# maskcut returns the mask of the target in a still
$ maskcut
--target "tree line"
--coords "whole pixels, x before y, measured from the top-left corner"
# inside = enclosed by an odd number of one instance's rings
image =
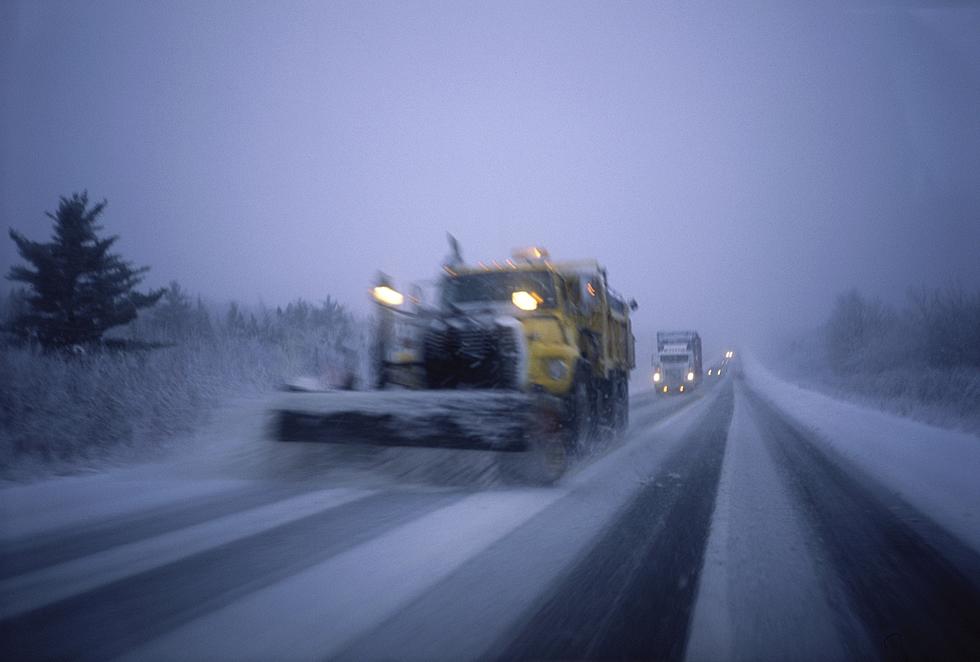
[[[275,308],[249,307],[233,301],[222,310],[191,294],[175,280],[164,288],[140,292],[138,288],[150,267],[138,267],[111,251],[119,236],[102,237],[99,221],[108,201],[90,205],[86,191],[61,198],[56,213],[45,213],[54,226],[49,242],[34,242],[12,228],[9,234],[26,264],[13,266],[6,278],[19,285],[2,301],[4,328],[10,340],[37,345],[47,351],[90,351],[97,348],[152,348],[193,341],[198,342],[236,338],[281,345],[317,345],[341,352],[352,351],[347,345],[354,333],[355,320],[344,306],[329,296],[317,305],[300,299]]]
[[[880,372],[902,368],[919,367],[937,369],[980,368],[980,290],[970,291],[958,284],[938,289],[921,289],[909,293],[905,306],[898,308],[885,304],[879,298],[866,296],[854,289],[840,294],[823,329],[827,357],[831,368],[842,374],[858,371]]]

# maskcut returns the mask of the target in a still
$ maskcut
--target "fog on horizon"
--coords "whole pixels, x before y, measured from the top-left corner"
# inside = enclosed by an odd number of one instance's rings
[[[379,268],[402,282],[435,276],[451,231],[470,261],[506,258],[514,247],[541,244],[557,259],[595,257],[608,267],[612,286],[640,302],[633,325],[642,347],[659,327],[701,329],[707,351],[820,322],[838,292],[851,287],[899,304],[911,287],[980,284],[980,8],[966,3],[841,3],[825,8],[767,3],[720,7],[698,3],[382,3],[104,2],[9,2],[0,7],[0,218],[33,239],[47,237],[59,196],[86,189],[92,199],[109,199],[103,222],[124,258],[151,267],[147,287],[174,281],[207,297],[274,304],[333,296],[358,311],[367,310],[367,288]],[[2,272],[20,259],[6,237],[0,253]]]

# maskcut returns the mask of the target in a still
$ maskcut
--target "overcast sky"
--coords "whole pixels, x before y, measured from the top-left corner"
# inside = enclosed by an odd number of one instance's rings
[[[744,3],[486,2],[10,2],[0,8],[0,221],[38,239],[51,232],[43,212],[56,209],[59,195],[87,189],[92,199],[109,199],[103,222],[126,258],[151,266],[148,286],[175,280],[209,298],[278,304],[300,296],[317,301],[329,294],[364,311],[373,272],[381,268],[401,282],[432,276],[446,251],[445,232],[458,236],[467,259],[503,259],[516,246],[541,244],[556,258],[596,257],[608,267],[613,286],[638,300],[637,334],[643,341],[659,327],[700,327],[709,348],[768,331],[814,324],[825,316],[836,292],[852,286],[899,303],[912,285],[980,284],[980,11],[972,3],[757,4]],[[3,273],[19,258],[4,235],[0,256]]]

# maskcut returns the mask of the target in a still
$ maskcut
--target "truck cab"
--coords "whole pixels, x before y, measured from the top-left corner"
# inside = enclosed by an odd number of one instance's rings
[[[564,402],[569,427],[584,428],[603,420],[624,428],[628,417],[628,374],[635,364],[629,312],[636,302],[627,302],[608,287],[605,269],[592,260],[553,263],[545,250],[534,248],[516,252],[505,262],[466,264],[460,259],[449,260],[440,274],[433,303],[409,309],[412,298],[392,297],[387,289],[375,292],[382,320],[379,327],[390,349],[377,355],[396,359],[379,362],[382,375],[402,375],[395,383],[412,388],[443,389],[506,389],[557,396]],[[413,351],[390,352],[392,338],[398,347],[411,346]]]
[[[468,386],[541,391],[561,396],[570,390],[577,366],[579,339],[565,280],[543,260],[520,263],[510,260],[505,264],[446,267],[440,279],[438,314],[428,323],[424,343],[425,368],[430,388]]]

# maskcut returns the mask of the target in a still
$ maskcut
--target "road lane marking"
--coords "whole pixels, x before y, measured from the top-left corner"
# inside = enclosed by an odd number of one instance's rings
[[[451,659],[507,659],[506,648],[535,612],[531,610],[560,585],[565,574],[586,556],[613,523],[619,521],[626,508],[656,476],[663,473],[664,462],[689,442],[690,425],[651,426],[649,435],[623,446],[633,450],[623,453],[618,448],[608,454],[618,458],[587,482],[563,481],[560,485],[569,491],[567,496],[467,563],[447,579],[390,618],[385,620],[333,655],[340,660],[369,660],[393,658],[409,660]],[[451,627],[432,627],[433,623],[452,623]]]
[[[6,488],[0,491],[0,544],[7,545],[34,540],[40,536],[62,533],[62,529],[102,523],[151,509],[171,506],[195,499],[203,499],[225,494],[233,494],[250,486],[251,482],[242,480],[216,480],[198,481],[149,479],[142,475],[130,472],[119,475],[104,476],[62,477],[28,485]]]
[[[345,489],[330,489],[308,493],[170,532],[141,541],[127,544],[5,580],[0,583],[0,619],[5,619],[79,594],[121,579],[166,565],[195,554],[248,537],[272,528],[370,496],[376,491]]]
[[[398,527],[381,536],[227,606],[131,652],[124,658],[143,660],[185,658],[190,650],[199,659],[265,660],[270,659],[323,659],[337,653],[348,643],[392,615],[468,561],[567,493],[558,489],[529,489],[476,494]]]
[[[591,548],[521,623],[503,650],[493,651],[484,657],[504,659],[649,659],[675,659],[682,653],[707,538],[716,489],[720,477],[732,409],[731,387],[706,401],[711,405],[693,427],[688,427],[680,439],[624,510],[620,511]]]

